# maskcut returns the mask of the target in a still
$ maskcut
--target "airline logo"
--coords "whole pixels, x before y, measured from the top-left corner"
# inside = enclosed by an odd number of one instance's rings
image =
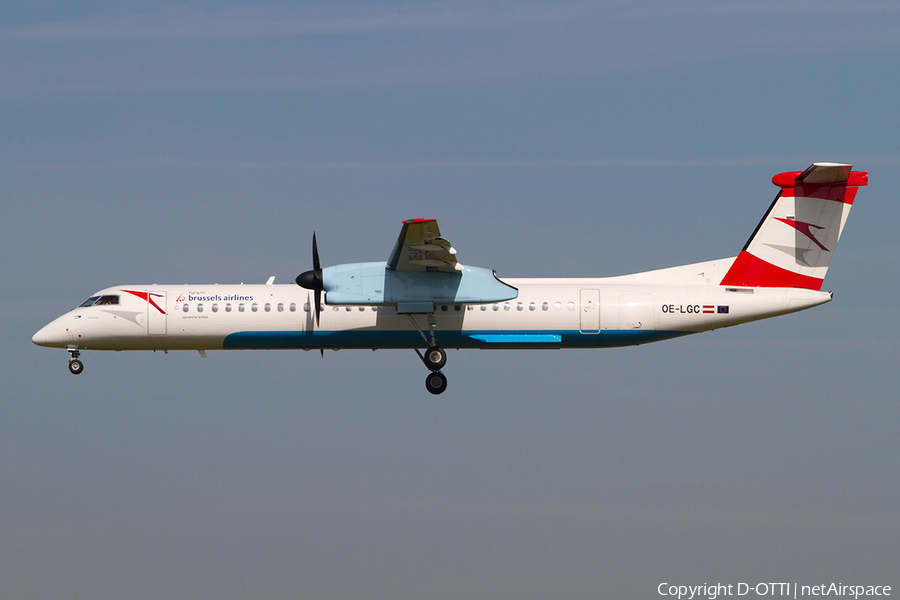
[[[826,229],[824,227],[787,218],[775,217],[775,220],[786,224],[795,229],[807,237],[820,248],[824,251],[829,252],[829,251],[813,234],[811,228],[818,230]]]
[[[179,294],[175,301],[177,303],[188,301],[189,302],[201,302],[232,301],[254,301],[254,295],[238,295],[236,294],[223,296],[217,295],[208,295],[203,292],[188,292],[186,296],[184,293]]]
[[[158,294],[150,292],[145,292],[129,290],[122,290],[123,292],[131,294],[146,301],[157,310],[164,315],[167,313],[155,302],[154,298],[160,298],[165,297],[161,294]]]

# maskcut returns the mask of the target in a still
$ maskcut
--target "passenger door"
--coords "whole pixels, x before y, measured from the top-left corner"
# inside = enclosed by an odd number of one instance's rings
[[[162,291],[152,291],[148,292],[147,313],[147,333],[150,335],[165,335],[167,332],[167,313],[166,292]]]
[[[600,297],[599,290],[595,289],[582,289],[580,292],[580,329],[581,333],[592,334],[598,334],[600,330]]]

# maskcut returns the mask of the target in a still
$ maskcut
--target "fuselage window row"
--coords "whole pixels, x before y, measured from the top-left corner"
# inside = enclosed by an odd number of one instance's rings
[[[497,303],[491,305],[483,304],[479,305],[481,311],[487,311],[489,306],[495,311],[500,311],[501,305]],[[101,305],[97,301],[98,297],[92,297],[78,307]],[[534,302],[530,302],[527,306],[530,313],[536,311],[538,305]],[[512,307],[511,303],[506,302],[502,304],[503,311],[510,311]],[[195,310],[199,313],[205,312],[203,303],[198,303]],[[523,311],[526,305],[522,302],[517,302],[516,311]],[[216,302],[209,307],[211,311],[215,313],[219,311],[219,306]],[[541,311],[548,311],[550,307],[549,302],[542,302]],[[276,306],[276,312],[284,312],[284,304],[279,302]],[[186,313],[190,311],[190,303],[184,303],[181,310]],[[232,303],[225,303],[224,312],[232,312]],[[570,311],[575,310],[575,302],[568,302],[566,308]],[[289,306],[289,312],[296,312],[298,306],[292,302]],[[563,305],[559,302],[555,302],[553,306],[554,310],[560,311]],[[258,303],[251,303],[251,312],[258,312]],[[265,303],[263,308],[265,312],[271,312],[271,303]],[[303,312],[309,312],[311,308],[308,302],[303,305]],[[245,306],[242,302],[237,307],[238,312],[245,312]],[[466,311],[475,311],[475,305],[466,305]],[[453,309],[457,312],[462,311],[462,305],[454,305]],[[449,305],[441,305],[441,311],[445,312],[449,310]],[[362,312],[366,311],[366,306],[357,306],[357,311]],[[115,301],[106,302],[106,304],[118,304],[118,297],[114,295]],[[350,313],[354,306],[345,306],[345,311]],[[332,312],[338,312],[341,308],[333,305]],[[377,312],[378,306],[371,306],[372,312]]]
[[[80,307],[101,305],[100,298],[108,299],[102,304],[118,304],[118,296],[89,297]],[[487,311],[489,307],[494,311],[498,311],[502,308],[506,312],[511,311],[513,306],[509,301],[504,303],[484,304],[478,305],[481,311]],[[527,306],[529,312],[536,312],[538,305],[534,302],[524,303],[518,301],[515,305],[516,311],[524,311]],[[551,304],[543,301],[540,305],[541,310],[545,312],[550,310]],[[561,311],[563,307],[562,303],[557,301],[552,306],[555,311]],[[195,310],[200,314],[206,309],[203,303],[198,303]],[[278,303],[275,307],[276,312],[284,312],[285,308],[283,303]],[[250,307],[251,312],[259,312],[259,305],[251,302]],[[575,302],[568,302],[565,308],[569,311],[575,310]],[[210,307],[211,311],[215,313],[219,311],[219,303],[213,303]],[[270,303],[265,303],[262,308],[266,312],[272,312],[272,307]],[[296,312],[297,308],[296,302],[288,305],[289,312]],[[190,312],[190,304],[185,302],[182,306],[182,312]],[[302,307],[304,312],[310,312],[311,308],[310,303],[306,302]],[[225,303],[224,312],[232,312],[232,303]],[[245,304],[240,302],[237,306],[238,312],[245,312]],[[444,312],[449,311],[450,305],[441,305],[440,310]],[[474,311],[476,305],[465,305],[467,311]],[[353,312],[354,306],[344,306],[345,312]],[[462,310],[462,305],[453,305],[454,311],[458,312]],[[356,308],[360,313],[366,310],[366,306],[357,306]],[[332,306],[333,312],[338,312],[340,307]],[[377,312],[378,306],[371,306],[372,312]]]

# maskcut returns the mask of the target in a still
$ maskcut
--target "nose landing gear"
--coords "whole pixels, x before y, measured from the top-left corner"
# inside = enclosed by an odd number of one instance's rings
[[[71,357],[68,363],[68,368],[70,372],[74,375],[78,375],[83,371],[84,367],[82,362],[77,358],[80,356],[80,352],[77,350],[69,350]]]

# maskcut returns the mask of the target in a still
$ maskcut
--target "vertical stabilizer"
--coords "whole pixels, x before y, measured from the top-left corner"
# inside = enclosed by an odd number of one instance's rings
[[[867,185],[867,171],[852,171],[851,165],[832,163],[815,163],[803,172],[787,172],[776,175],[771,181],[781,189],[767,213],[723,279],[720,285],[750,287],[795,287],[820,290],[826,273],[859,186]]]

